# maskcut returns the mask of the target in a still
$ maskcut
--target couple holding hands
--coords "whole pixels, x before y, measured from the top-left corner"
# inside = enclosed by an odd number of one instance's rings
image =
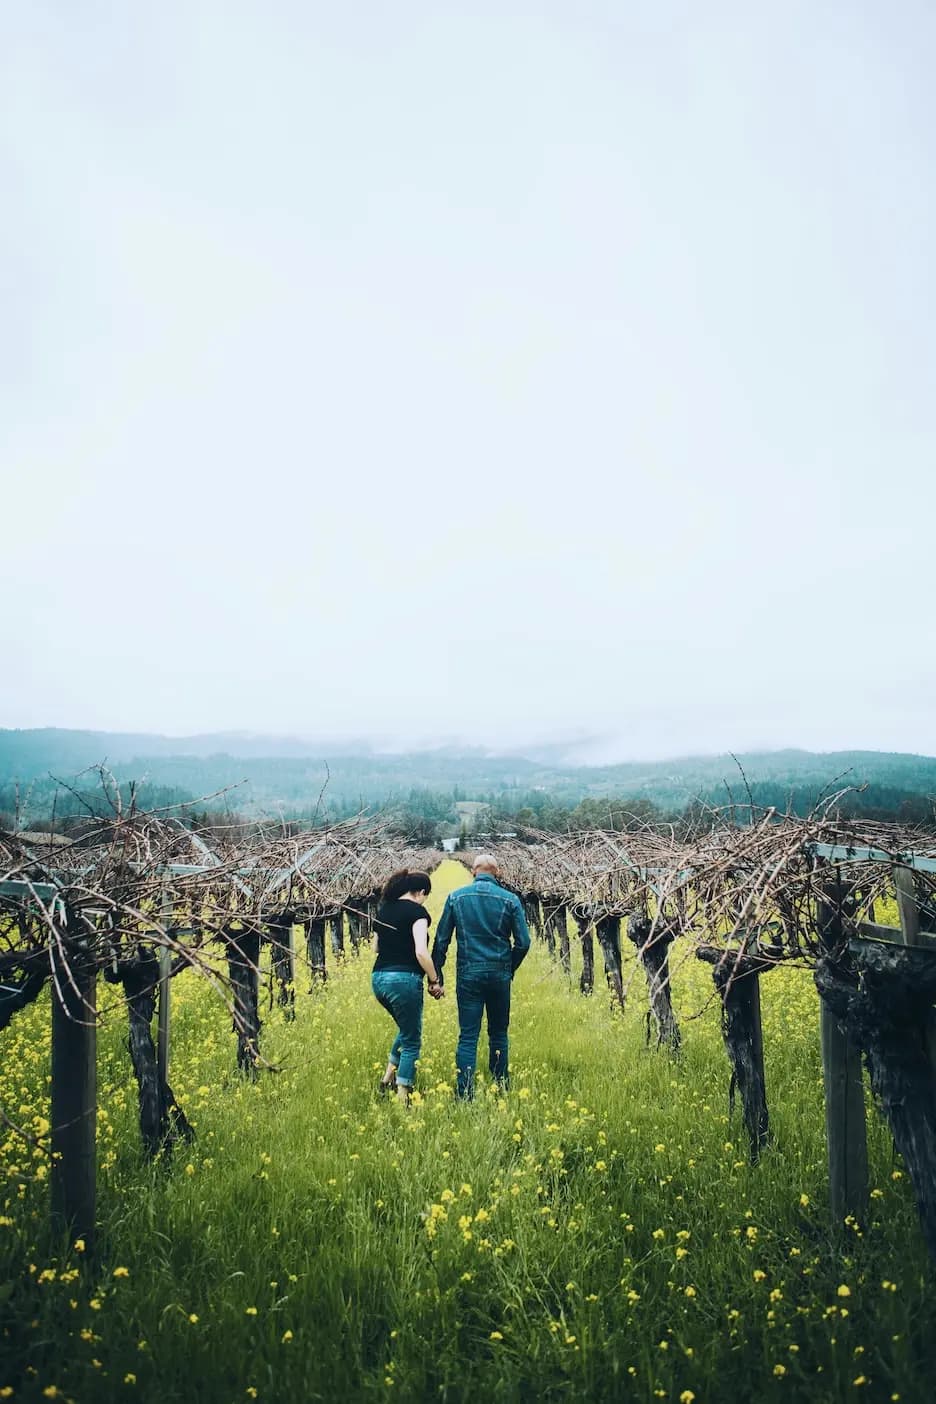
[[[497,860],[490,854],[478,854],[472,864],[473,882],[450,893],[446,901],[430,956],[428,941],[430,915],[423,904],[432,889],[428,873],[404,870],[394,873],[385,886],[377,919],[377,956],[372,977],[373,994],[396,1022],[398,1030],[380,1086],[384,1093],[395,1087],[398,1099],[408,1102],[421,1046],[425,975],[431,998],[444,997],[443,968],[453,934],[457,942],[456,993],[459,1021],[459,1038],[456,1053],[456,1097],[469,1101],[473,1095],[475,1065],[482,1018],[486,1012],[490,1054],[490,1072],[497,1083],[508,1085],[508,1032],[512,976],[530,949],[530,935],[520,899],[499,883]]]

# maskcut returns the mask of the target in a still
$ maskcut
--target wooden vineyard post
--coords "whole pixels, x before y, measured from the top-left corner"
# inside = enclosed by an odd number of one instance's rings
[[[858,921],[856,935],[843,930],[843,902],[838,889],[834,900],[822,893],[817,904],[819,939],[828,948],[817,964],[815,978],[822,997],[843,1027],[860,1045],[875,1101],[885,1116],[915,1192],[923,1235],[932,1258],[936,1261],[936,1085],[931,1054],[936,984],[936,935],[929,906],[924,900],[925,924],[921,919],[921,894],[917,892],[915,875],[909,864],[893,864],[893,876],[901,922],[900,936],[892,929]]]
[[[900,923],[901,939],[906,946],[921,946],[929,951],[933,950],[932,932],[921,937],[921,913],[920,908],[921,896],[913,871],[902,864],[894,868],[895,889]],[[936,1088],[936,1009],[930,1013],[923,1035],[933,1075],[934,1088]],[[927,912],[931,923],[933,914],[930,908]]]
[[[831,1217],[837,1227],[850,1214],[860,1219],[866,1211],[868,1191],[868,1170],[866,1121],[860,1053],[825,1002],[820,1001],[820,1026]]]
[[[159,980],[157,1038],[157,1072],[161,1084],[167,1084],[169,1075],[171,1012],[171,973],[172,959],[171,952],[163,946],[159,954]]]
[[[918,944],[920,929],[919,908],[913,871],[902,865],[896,865],[893,870],[896,898],[899,914],[901,938],[904,945],[911,946]]]
[[[831,1219],[838,1228],[849,1214],[861,1219],[866,1212],[869,1190],[866,1115],[860,1050],[825,999],[820,997],[820,1030]],[[833,961],[832,952],[843,948],[841,909],[826,896],[817,899],[817,929],[829,963]]]
[[[159,954],[158,1019],[157,1026],[157,1072],[160,1085],[164,1087],[169,1083],[169,1072],[171,1011],[171,978],[172,954],[166,940],[160,945]],[[170,887],[166,884],[163,888],[161,907],[161,919],[164,930],[168,938],[173,909],[173,899]]]
[[[84,1239],[89,1251],[93,1247],[96,1213],[96,969],[83,955],[62,941],[57,949],[66,951],[66,965],[57,961],[53,973],[52,1007],[51,1094],[52,1147],[51,1200],[53,1227],[57,1232]]]

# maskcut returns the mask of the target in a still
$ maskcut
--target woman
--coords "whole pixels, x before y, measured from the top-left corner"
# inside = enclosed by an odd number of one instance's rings
[[[398,1032],[390,1051],[387,1067],[379,1086],[383,1093],[395,1086],[399,1101],[408,1102],[415,1078],[415,1069],[421,1046],[423,1002],[423,975],[428,976],[431,985],[438,986],[437,974],[428,950],[428,929],[431,917],[422,903],[432,889],[429,874],[404,870],[393,874],[386,884],[377,918],[377,956],[372,977],[372,989],[379,1002],[396,1021]]]

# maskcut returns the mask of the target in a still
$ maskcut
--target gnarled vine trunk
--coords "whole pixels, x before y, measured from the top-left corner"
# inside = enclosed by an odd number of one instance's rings
[[[769,1140],[769,1119],[766,1091],[759,981],[760,974],[775,967],[776,963],[759,957],[711,946],[699,946],[695,955],[713,966],[713,979],[721,1000],[723,1038],[732,1068],[729,1101],[732,1109],[736,1088],[741,1097],[743,1117],[750,1141],[750,1162],[755,1165]]]
[[[368,937],[367,924],[366,897],[354,896],[349,901],[347,908],[348,935],[352,951],[355,955],[359,953],[361,945],[366,943]]]
[[[874,1095],[888,1122],[896,1148],[904,1159],[916,1196],[923,1233],[931,1256],[936,1260],[936,1086],[931,1052],[936,1031],[936,955],[932,951],[869,941],[862,944],[852,963],[828,956],[820,959],[814,976],[819,993],[864,1056]]]
[[[285,1019],[292,1022],[295,1018],[295,956],[293,940],[293,913],[287,909],[268,922],[271,955],[272,977],[278,984],[276,999],[277,1005],[283,1009]]]
[[[137,961],[119,962],[117,974],[121,981],[127,1001],[129,1027],[128,1046],[138,1086],[140,1127],[144,1150],[149,1158],[154,1159],[162,1153],[170,1154],[174,1145],[180,1141],[191,1142],[195,1135],[168,1082],[160,1076],[156,1047],[152,1034],[160,972],[159,960],[148,951]]]
[[[0,1030],[6,1028],[15,1013],[27,1007],[39,996],[49,976],[49,959],[47,951],[43,950],[17,959],[6,959],[0,966]],[[23,978],[14,981],[8,972],[14,972]]]
[[[325,933],[326,925],[324,917],[313,917],[308,920],[307,927],[307,953],[312,987],[325,982],[327,978],[325,950]]]
[[[233,1028],[237,1036],[237,1062],[240,1070],[251,1076],[256,1074],[260,1031],[258,974],[261,937],[259,931],[250,929],[235,930],[231,925],[222,932],[227,948],[227,957],[234,1004]]]
[[[593,994],[594,984],[594,921],[591,909],[583,905],[576,905],[571,910],[577,926],[582,952],[582,972],[580,978],[580,990],[583,995]]]
[[[624,1009],[624,996],[622,966],[620,943],[620,915],[606,914],[598,919],[595,928],[603,958],[607,982],[612,994],[613,1002],[619,1009]]]
[[[678,1052],[681,1042],[681,1035],[672,1005],[668,955],[675,934],[667,924],[658,922],[654,931],[652,919],[643,912],[631,913],[627,923],[627,935],[637,949],[637,954],[646,975],[651,1016],[657,1031],[657,1047],[665,1046],[673,1053]],[[648,1017],[647,1035],[649,1043],[650,1021]]]
[[[542,931],[551,957],[556,958],[557,954],[561,965],[566,973],[570,973],[570,950],[567,925],[568,907],[565,899],[554,895],[547,895],[542,898],[543,916]]]
[[[540,938],[542,934],[542,910],[539,895],[535,892],[526,892],[521,897],[527,922],[532,935]]]

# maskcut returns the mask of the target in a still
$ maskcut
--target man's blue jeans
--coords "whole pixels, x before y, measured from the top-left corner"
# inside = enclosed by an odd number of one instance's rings
[[[510,972],[499,969],[493,971],[482,968],[457,971],[456,993],[460,1030],[456,1053],[457,1083],[456,1093],[459,1098],[470,1099],[473,1095],[475,1068],[482,1016],[486,1011],[489,1046],[489,1066],[493,1079],[504,1086],[508,1085],[508,1029],[510,1012],[511,980]]]
[[[397,1084],[408,1088],[414,1085],[417,1061],[420,1055],[424,993],[422,976],[408,971],[374,970],[372,977],[372,990],[380,1004],[391,1014],[398,1026],[398,1032],[391,1047],[388,1061],[397,1068]]]

